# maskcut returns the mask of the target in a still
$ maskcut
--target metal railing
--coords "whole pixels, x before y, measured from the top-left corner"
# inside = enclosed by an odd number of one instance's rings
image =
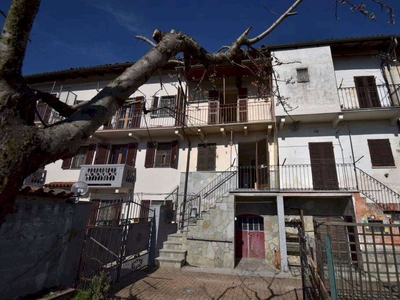
[[[136,170],[134,167],[124,164],[99,164],[97,165],[81,165],[81,168],[79,176],[79,181],[83,181],[87,183],[91,187],[96,187],[127,188],[133,188],[136,178]]]
[[[389,91],[386,85],[378,85],[370,87],[344,87],[338,88],[339,97],[341,106],[343,110],[366,108],[388,107],[397,106],[400,104],[396,104],[395,98],[399,101],[396,97],[396,90],[399,90],[400,85],[390,85],[390,90],[395,91],[393,92]],[[362,102],[360,102],[359,95],[363,95]]]
[[[400,194],[399,194],[384,184],[360,169],[356,167],[359,183],[359,188],[360,192],[368,198],[382,207],[386,211],[400,211]]]
[[[236,179],[234,178],[237,173],[236,171],[224,171],[213,180],[206,186],[196,194],[191,196],[186,199],[185,210],[183,210],[183,202],[180,208],[180,212],[181,230],[189,225],[188,224],[195,222],[196,219],[201,216],[203,212],[207,212],[217,202],[232,189],[235,185]]]
[[[271,106],[271,102],[260,102],[254,103],[246,103],[246,105],[229,104],[212,107],[207,103],[189,104],[183,117],[183,111],[179,112],[176,109],[168,108],[161,113],[149,113],[145,115],[141,112],[133,112],[127,109],[118,111],[100,130],[113,130],[143,128],[153,128],[181,126],[183,122],[187,127],[210,125],[240,123],[273,121]]]
[[[398,225],[377,223],[370,224],[360,223],[316,222],[314,226],[315,230],[315,253],[319,274],[328,289],[333,299],[400,299],[400,235]]]
[[[24,181],[23,185],[42,187],[43,187],[44,184],[46,180],[46,177],[47,171],[43,169],[39,169],[27,177]]]

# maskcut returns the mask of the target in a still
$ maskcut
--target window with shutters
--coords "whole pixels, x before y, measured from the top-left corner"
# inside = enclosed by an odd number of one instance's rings
[[[308,68],[298,68],[297,71],[297,82],[301,83],[304,82],[309,82],[309,77]]]
[[[154,97],[153,100],[152,109],[153,111],[151,115],[153,117],[174,117],[174,113],[176,104],[176,97],[177,96],[173,95],[172,96],[168,96]]]
[[[170,166],[171,154],[171,143],[157,143],[154,166],[157,167],[168,167]]]
[[[198,146],[197,167],[197,171],[215,171],[216,167],[216,144],[199,144]]]
[[[368,141],[368,145],[370,153],[371,161],[372,166],[381,167],[386,167],[395,166],[394,160],[390,144],[389,139],[369,139]]]
[[[121,145],[112,145],[109,157],[109,164],[123,164],[125,163],[128,149],[128,145],[127,144],[123,144]]]
[[[148,142],[147,146],[145,164],[145,168],[162,167],[166,167],[177,168],[178,164],[178,140],[171,142],[164,142],[160,143],[154,142]]]
[[[40,122],[41,119],[44,123],[49,123],[52,112],[52,108],[47,104],[44,102],[40,100],[38,100],[36,108],[37,112],[36,112],[34,121],[36,122]]]
[[[360,108],[364,108],[381,107],[381,105],[378,93],[374,76],[356,76],[354,78],[356,89],[359,105]]]
[[[86,158],[88,151],[89,146],[83,146],[79,148],[78,152],[72,159],[70,168],[73,169],[80,169],[80,166],[85,164]]]

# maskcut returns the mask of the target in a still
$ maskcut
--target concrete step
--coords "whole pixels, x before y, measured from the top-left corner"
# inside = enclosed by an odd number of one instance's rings
[[[163,245],[163,249],[173,249],[177,250],[182,249],[182,244],[181,242],[167,241],[169,240],[165,241],[164,241]]]
[[[169,234],[168,237],[168,241],[177,242],[183,242],[183,235],[180,233],[175,233],[173,234]]]
[[[155,259],[156,261],[156,265],[161,268],[174,268],[179,269],[183,267],[185,263],[185,259],[176,258],[166,257],[159,257]]]
[[[176,258],[185,259],[186,257],[186,250],[176,249],[162,249],[158,251],[160,255],[159,257],[164,258]]]

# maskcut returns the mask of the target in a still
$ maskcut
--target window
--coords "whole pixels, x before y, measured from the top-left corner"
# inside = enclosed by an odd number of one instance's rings
[[[96,148],[96,144],[91,144],[88,146],[83,146],[78,149],[78,151],[74,157],[70,158],[64,159],[62,163],[62,169],[80,169],[81,164],[82,165],[88,165],[92,164],[93,159],[95,150]]]
[[[374,139],[372,140],[368,140],[368,144],[370,153],[371,161],[372,166],[382,166],[384,167],[395,166],[394,160],[392,152],[390,145],[389,139]]]
[[[34,121],[36,122],[40,122],[40,118],[45,123],[49,123],[52,111],[52,108],[49,106],[44,102],[40,100],[38,100],[36,108],[37,112],[36,112]]]
[[[128,145],[126,144],[122,144],[124,145],[113,145],[110,152],[109,159],[109,164],[121,164],[125,163],[128,149]]]
[[[153,117],[174,117],[174,114],[176,102],[176,97],[174,94],[173,96],[169,96],[155,97],[153,99],[152,109],[155,110],[152,114]]]
[[[309,82],[309,77],[308,68],[300,68],[295,70],[297,70],[297,82],[301,83],[302,82]]]
[[[197,167],[197,171],[215,171],[216,165],[216,144],[199,144],[198,146]]]
[[[354,78],[357,95],[359,103],[359,107],[362,108],[381,107],[380,101],[378,93],[374,76],[358,76]]]
[[[166,167],[177,168],[178,162],[178,141],[176,141],[164,143],[148,142],[147,146],[145,164],[145,168],[162,167]]]
[[[85,164],[87,154],[89,146],[84,146],[82,147],[80,147],[77,154],[72,158],[71,165],[70,169],[80,169],[80,166],[84,164]]]

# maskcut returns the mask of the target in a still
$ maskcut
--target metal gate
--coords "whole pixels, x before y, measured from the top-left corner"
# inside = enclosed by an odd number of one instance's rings
[[[78,273],[78,282],[79,288],[85,289],[91,281],[93,277],[103,271],[109,276],[112,282],[117,282],[123,276],[130,273],[135,270],[154,264],[155,237],[154,236],[155,217],[154,210],[150,209],[148,203],[142,204],[134,201],[129,197],[119,200],[95,202],[92,209],[86,231],[85,240],[81,255]]]

